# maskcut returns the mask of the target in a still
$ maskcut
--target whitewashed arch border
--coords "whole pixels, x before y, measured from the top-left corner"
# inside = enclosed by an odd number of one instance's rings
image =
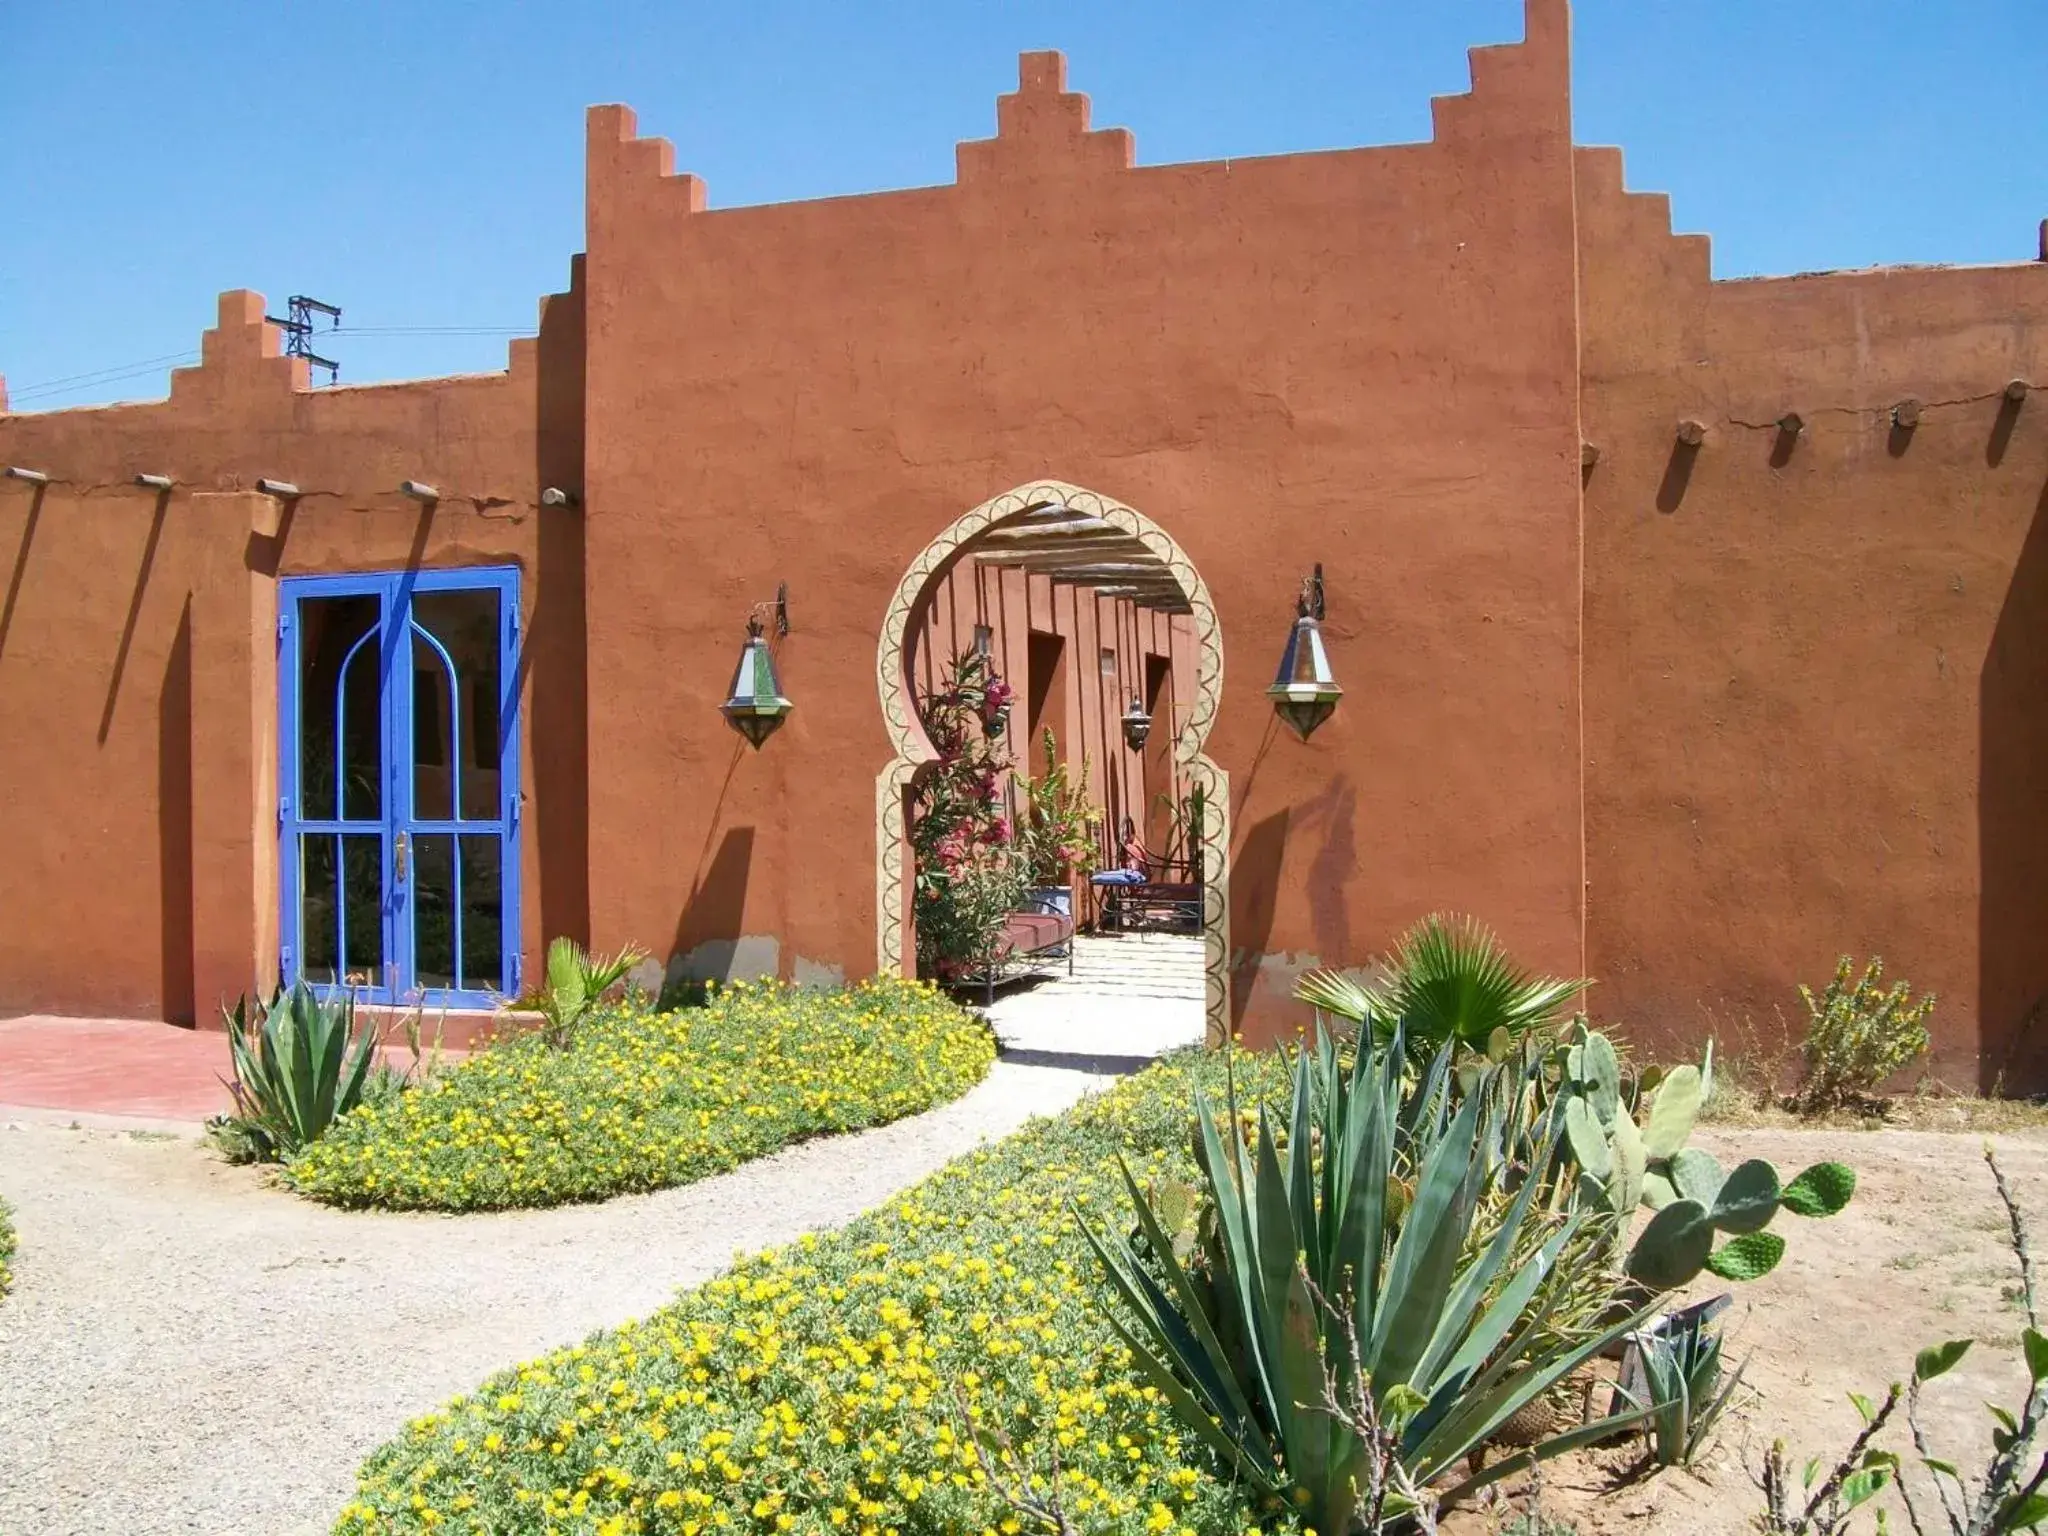
[[[1224,661],[1219,626],[1210,593],[1191,560],[1162,528],[1131,507],[1075,485],[1039,480],[1000,494],[961,516],[917,556],[896,589],[884,618],[877,653],[876,684],[894,755],[876,781],[877,969],[886,975],[901,972],[904,964],[906,865],[905,791],[919,768],[937,757],[916,718],[906,652],[913,620],[930,583],[975,539],[996,526],[1055,504],[1104,521],[1142,542],[1172,575],[1191,609],[1197,649],[1194,699],[1174,745],[1175,758],[1192,783],[1203,790],[1205,1012],[1209,1044],[1221,1044],[1229,1032],[1229,900],[1230,799],[1228,774],[1202,752],[1221,701]]]

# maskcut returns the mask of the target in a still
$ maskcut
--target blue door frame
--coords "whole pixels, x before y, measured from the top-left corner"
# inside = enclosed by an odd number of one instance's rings
[[[486,1007],[520,989],[520,783],[517,667],[519,585],[515,567],[291,577],[279,582],[279,747],[280,971],[287,984],[303,980],[325,995],[345,991],[368,1003]],[[419,601],[438,593],[494,593],[496,616],[496,676],[466,678],[441,635],[419,621]],[[304,604],[311,599],[374,600],[374,618],[342,656],[328,698],[306,698]],[[333,764],[303,762],[310,711],[331,711]],[[446,765],[445,803],[422,804],[422,747]],[[344,761],[351,734],[368,730],[376,778]],[[494,734],[495,762],[479,761],[487,783],[465,789],[464,722],[473,734],[468,750],[487,760]],[[449,933],[422,939],[430,908]],[[433,740],[419,739],[423,705],[433,725]],[[350,933],[351,910],[375,931]],[[495,690],[496,700],[476,700],[477,687]],[[323,911],[331,867],[332,913]],[[353,725],[348,714],[352,693],[359,706]],[[375,667],[374,687],[357,669]]]

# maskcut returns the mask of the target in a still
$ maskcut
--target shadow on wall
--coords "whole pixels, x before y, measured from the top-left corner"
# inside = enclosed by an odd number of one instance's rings
[[[703,867],[677,922],[664,973],[664,982],[742,979],[778,973],[779,950],[774,939],[744,936],[743,924],[755,837],[753,826],[727,828],[707,866]]]
[[[4,600],[0,602],[0,655],[4,653],[14,613],[30,557],[47,487],[36,485],[30,493],[28,508]]]
[[[156,494],[145,545],[141,555],[128,609],[114,659],[97,732],[98,745],[104,746],[109,737],[124,675],[161,539],[172,493],[167,489]]]
[[[583,529],[580,516],[569,509],[541,509],[537,539],[538,590],[518,664],[517,687],[530,706],[535,836],[540,870],[541,930],[544,936],[570,935],[587,941],[589,932],[587,686]]]
[[[196,1024],[193,905],[191,601],[187,596],[166,662],[159,697],[158,829],[159,837],[161,961],[160,965],[161,1017],[170,1023]]]
[[[2030,1093],[2048,1087],[2048,487],[2043,488],[2005,596],[1982,673],[1980,704],[1981,751],[1979,796],[1981,879],[1979,950],[1980,1088]]]
[[[1240,1029],[1253,995],[1272,931],[1291,812],[1283,809],[1249,826],[1236,851],[1230,868],[1231,930],[1235,951],[1231,958],[1231,1017],[1233,1033]]]
[[[530,706],[534,818],[539,866],[542,934],[589,938],[588,684],[584,514],[577,506],[540,509],[536,553],[537,593],[528,625],[521,683]],[[580,257],[569,294],[551,297],[543,306],[536,348],[536,481],[539,486],[580,490],[584,481],[583,415],[585,346]]]
[[[1346,880],[1357,864],[1355,827],[1356,795],[1346,776],[1340,773],[1333,778],[1327,790],[1304,806],[1301,831],[1320,835],[1320,841],[1309,867],[1308,895],[1311,921],[1320,952],[1324,957],[1344,955],[1351,933]]]

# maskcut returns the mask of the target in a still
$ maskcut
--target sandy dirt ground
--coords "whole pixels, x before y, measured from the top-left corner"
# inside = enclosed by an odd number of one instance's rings
[[[1979,1471],[1990,1456],[1988,1399],[2017,1410],[2027,1383],[2018,1344],[2025,1321],[2005,1217],[1983,1157],[1984,1135],[1895,1130],[1869,1131],[1716,1130],[1694,1137],[1729,1167],[1747,1157],[1768,1157],[1785,1177],[1815,1160],[1837,1159],[1858,1170],[1858,1193],[1846,1212],[1821,1222],[1781,1214],[1773,1227],[1788,1239],[1787,1257],[1771,1276],[1733,1290],[1736,1302],[1724,1318],[1730,1362],[1749,1359],[1745,1391],[1698,1466],[1642,1476],[1637,1445],[1560,1459],[1542,1470],[1540,1513],[1586,1536],[1732,1536],[1753,1531],[1762,1502],[1752,1476],[1773,1440],[1783,1438],[1797,1466],[1810,1454],[1839,1455],[1862,1425],[1848,1393],[1881,1400],[1889,1383],[1909,1377],[1917,1349],[1946,1339],[1976,1340],[1961,1366],[1928,1387],[1922,1415],[1937,1455]],[[2048,1132],[2025,1131],[1989,1137],[2036,1239],[2048,1245]],[[1493,1508],[1460,1511],[1445,1521],[1446,1536],[1485,1536],[1527,1508],[1531,1489],[1523,1479]],[[1880,1443],[1909,1452],[1902,1410]],[[1894,1531],[1905,1529],[1895,1501],[1888,1495]],[[1711,1283],[1694,1289],[1699,1297],[1732,1288]]]

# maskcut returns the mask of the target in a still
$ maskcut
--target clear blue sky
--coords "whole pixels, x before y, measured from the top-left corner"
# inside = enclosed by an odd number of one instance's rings
[[[538,295],[561,287],[582,235],[583,108],[623,100],[708,184],[713,207],[950,181],[955,140],[992,133],[994,96],[1014,86],[1017,51],[1065,49],[1072,87],[1091,93],[1097,126],[1130,126],[1145,164],[1412,140],[1429,135],[1428,97],[1467,87],[1465,47],[1520,36],[1520,0],[1352,0],[1348,3],[783,3],[305,0],[287,6],[211,0],[0,0],[0,367],[21,410],[160,396],[169,364],[59,392],[37,387],[195,350],[222,288],[255,287],[278,309],[295,290],[335,301],[362,333],[322,339],[350,382],[503,367],[505,334],[398,334],[422,329],[529,331]],[[1677,229],[1712,234],[1717,276],[1902,262],[2030,260],[2048,203],[2048,5],[2039,0],[1583,0],[1576,10],[1577,138],[1624,146],[1630,187],[1671,193]]]

